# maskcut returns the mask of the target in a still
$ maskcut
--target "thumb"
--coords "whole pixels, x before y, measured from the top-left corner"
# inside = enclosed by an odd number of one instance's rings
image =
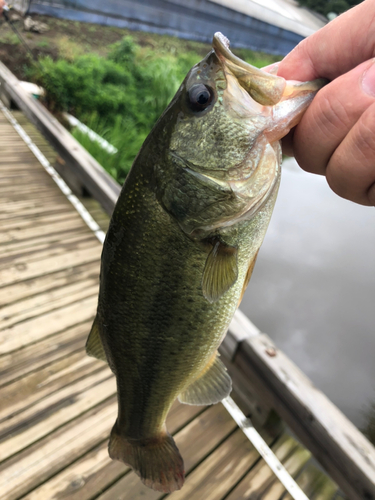
[[[369,191],[375,180],[375,117],[374,113],[375,105],[375,60],[370,60],[334,80],[318,93],[303,117],[293,136],[293,148],[296,159],[302,168],[313,173],[325,174],[332,189],[340,196],[365,205],[375,204]]]
[[[280,62],[277,75],[289,79],[304,81],[322,77],[332,80],[352,69],[364,61],[368,60],[375,56],[375,31],[373,23],[375,18],[375,2],[371,0],[366,0],[338,17],[317,32],[305,39]]]

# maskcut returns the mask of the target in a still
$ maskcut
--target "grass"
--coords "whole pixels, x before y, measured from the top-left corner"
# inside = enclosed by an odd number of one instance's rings
[[[38,48],[47,48],[49,46],[49,42],[46,40],[41,40],[39,41],[38,41],[36,45],[37,45]]]
[[[9,29],[10,30],[4,30],[4,32],[2,33],[0,33],[0,43],[14,45],[18,45],[21,43],[17,35]]]
[[[129,171],[135,157],[147,136],[147,131],[136,128],[131,120],[122,117],[117,115],[115,122],[108,125],[101,119],[97,115],[93,114],[89,118],[86,123],[88,127],[95,131],[112,145],[117,148],[118,152],[112,155],[106,151],[97,143],[90,140],[89,137],[77,129],[73,129],[71,133],[80,143],[106,170],[111,176],[118,180],[118,182],[123,183]]]
[[[69,61],[73,61],[79,57],[84,54],[85,51],[83,45],[70,40],[68,36],[59,37],[56,43],[60,58],[65,59]]]

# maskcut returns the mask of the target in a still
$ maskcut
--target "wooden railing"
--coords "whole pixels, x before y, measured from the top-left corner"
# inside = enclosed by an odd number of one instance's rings
[[[268,407],[274,409],[289,426],[304,445],[311,451],[327,472],[337,483],[350,500],[375,500],[375,448],[363,435],[337,408],[301,371],[285,354],[276,347],[268,336],[258,330],[239,309],[231,324],[227,335],[220,350],[231,374],[236,392],[257,420],[266,420]],[[66,173],[74,177],[111,213],[120,191],[120,187],[43,106],[24,92],[17,79],[4,65],[0,63],[0,97],[14,102],[39,129],[56,149],[66,163]]]
[[[283,352],[278,349],[266,334],[258,332],[256,328],[239,310],[230,327],[221,349],[222,354],[234,381],[234,385],[251,410],[261,412],[264,406],[274,409],[289,426],[302,443],[310,450],[326,471],[337,483],[350,500],[375,500],[375,448],[341,411],[323,394]],[[254,398],[261,402],[260,406],[254,405]],[[250,386],[246,393],[245,386]]]

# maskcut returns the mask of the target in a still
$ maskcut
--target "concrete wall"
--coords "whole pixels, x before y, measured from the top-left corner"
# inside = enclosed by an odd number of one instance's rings
[[[228,7],[231,3],[224,4],[208,0],[108,0],[104,2],[100,0],[32,0],[29,7],[29,13],[45,14],[68,19],[172,35],[189,39],[210,42],[215,31],[222,31],[230,40],[233,47],[244,47],[276,54],[287,54],[304,36],[291,30],[280,27],[280,15],[274,13],[277,25],[264,21]],[[268,21],[274,15],[268,10]]]

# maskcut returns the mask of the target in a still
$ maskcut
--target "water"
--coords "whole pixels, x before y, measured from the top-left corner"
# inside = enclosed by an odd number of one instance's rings
[[[274,213],[251,280],[241,306],[242,311],[286,353],[312,380],[357,426],[362,427],[366,424],[363,412],[375,398],[375,208],[360,206],[340,198],[331,191],[323,177],[303,172],[291,158],[284,162],[280,191]]]

